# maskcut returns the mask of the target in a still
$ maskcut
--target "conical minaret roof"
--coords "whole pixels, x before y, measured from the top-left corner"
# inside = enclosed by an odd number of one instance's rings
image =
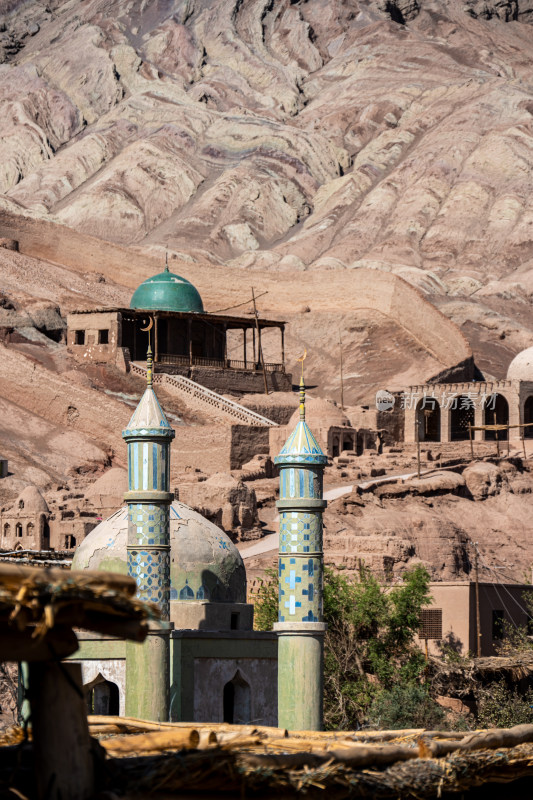
[[[299,464],[306,464],[327,465],[328,459],[321,449],[316,439],[305,420],[305,387],[303,375],[300,382],[300,418],[295,428],[277,457],[273,460],[277,465],[294,463]]]
[[[174,431],[169,423],[163,410],[153,389],[152,382],[152,352],[149,346],[147,357],[147,386],[143,395],[128,424],[127,428],[123,432],[123,437],[142,436],[151,435],[174,437]]]

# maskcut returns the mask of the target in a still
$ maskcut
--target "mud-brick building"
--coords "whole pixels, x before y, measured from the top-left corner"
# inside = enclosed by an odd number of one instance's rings
[[[470,429],[493,425],[514,426],[508,429],[473,430],[472,435],[475,440],[508,440],[529,439],[533,438],[533,346],[517,354],[509,366],[505,380],[483,380],[455,383],[430,383],[410,387],[398,400],[404,407],[404,438],[406,442],[414,442],[417,438],[426,442],[452,442],[470,439]],[[520,428],[524,423],[531,427]]]
[[[292,377],[285,372],[285,321],[205,312],[201,296],[191,282],[169,271],[167,266],[165,271],[144,281],[133,294],[129,308],[110,308],[72,312],[67,319],[67,347],[77,361],[114,364],[127,371],[130,362],[145,361],[150,334],[154,355],[154,372],[182,375],[220,393],[230,392],[235,394],[264,391],[264,378],[261,354],[265,331],[279,330],[279,356],[276,362],[264,363],[268,388],[274,391],[291,391]]]
[[[344,412],[330,401],[320,398],[307,398],[307,414],[312,428],[323,453],[332,458],[340,456],[342,452],[361,453],[366,447],[374,445],[370,432],[359,431],[351,425],[350,421]],[[299,411],[297,408],[286,426],[273,427],[268,430],[269,438],[270,454],[272,459],[279,453],[289,434],[293,430],[299,419]],[[366,436],[368,432],[368,441]]]
[[[97,524],[97,513],[93,510],[78,511],[64,507],[51,510],[38,488],[31,485],[25,488],[10,507],[0,509],[0,549],[4,551],[14,550],[38,550],[73,551]]]

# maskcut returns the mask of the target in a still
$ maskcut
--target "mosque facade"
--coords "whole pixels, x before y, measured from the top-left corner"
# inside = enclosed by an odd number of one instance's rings
[[[152,361],[149,349],[146,389],[123,435],[128,448],[128,491],[125,496],[126,505],[96,527],[76,549],[72,569],[98,569],[130,574],[137,581],[139,596],[158,605],[162,619],[153,625],[144,644],[80,632],[80,648],[74,660],[82,663],[84,685],[95,713],[127,714],[152,719],[180,721],[238,722],[271,725],[277,724],[277,634],[253,631],[253,606],[246,602],[246,573],[240,553],[225,532],[177,499],[169,491],[170,443],[175,436],[152,387]]]

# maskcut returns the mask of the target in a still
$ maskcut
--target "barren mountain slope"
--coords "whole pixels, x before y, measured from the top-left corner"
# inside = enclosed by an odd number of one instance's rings
[[[165,245],[190,259],[219,264],[222,283],[235,267],[269,269],[295,287],[303,269],[328,268],[332,284],[348,269],[356,292],[358,266],[390,270],[418,286],[467,331],[483,353],[487,371],[500,376],[512,354],[532,340],[530,326],[523,313],[533,290],[532,199],[533,3],[420,0],[315,0],[303,2],[260,0],[96,0],[42,3],[2,0],[6,31],[0,34],[0,96],[2,103],[0,189],[13,206],[108,240],[141,246]],[[508,350],[502,355],[501,336],[507,337]]]

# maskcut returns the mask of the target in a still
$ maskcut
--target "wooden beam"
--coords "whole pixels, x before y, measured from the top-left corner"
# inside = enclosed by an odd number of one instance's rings
[[[38,800],[86,800],[94,794],[94,771],[93,756],[87,720],[87,708],[82,686],[81,665],[53,661],[29,663],[29,695]]]
[[[0,662],[6,661],[19,662],[24,661],[29,662],[51,660],[55,658],[65,658],[74,653],[78,648],[78,642],[75,634],[69,626],[57,625],[41,639],[32,638],[34,627],[29,627],[22,631],[10,625],[5,621],[0,621]]]

